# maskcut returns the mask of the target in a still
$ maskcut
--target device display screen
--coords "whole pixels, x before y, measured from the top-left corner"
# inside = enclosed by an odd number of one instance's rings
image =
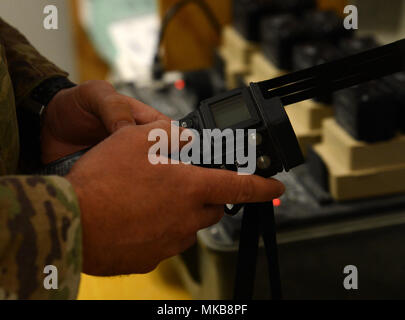
[[[233,126],[244,121],[251,119],[251,115],[242,95],[236,95],[232,97],[213,104],[211,105],[211,109],[214,119],[216,126],[220,129],[225,129]]]

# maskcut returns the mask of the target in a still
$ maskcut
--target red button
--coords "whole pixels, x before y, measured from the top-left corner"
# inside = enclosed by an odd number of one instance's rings
[[[178,79],[180,80],[175,81],[174,85],[177,90],[183,90],[185,87],[185,81],[182,79]]]

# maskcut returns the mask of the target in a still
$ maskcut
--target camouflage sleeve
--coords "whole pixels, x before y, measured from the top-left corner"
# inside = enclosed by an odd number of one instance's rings
[[[66,179],[54,176],[47,177],[37,176],[8,176],[0,178],[0,299],[75,299],[77,294],[81,269],[81,226],[78,202],[72,187]],[[51,266],[52,270],[43,270],[47,266]],[[45,288],[51,286],[51,290]]]
[[[60,69],[41,55],[28,41],[19,31],[12,27],[0,18],[0,40],[5,47],[6,55],[8,62],[8,70],[13,84],[16,102],[17,107],[31,92],[31,91],[44,81],[50,78],[61,76],[68,76],[68,74]]]

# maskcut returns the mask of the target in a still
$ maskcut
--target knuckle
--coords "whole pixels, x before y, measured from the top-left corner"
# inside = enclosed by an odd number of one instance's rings
[[[127,97],[124,96],[117,93],[113,93],[108,95],[104,98],[104,102],[105,106],[110,107],[124,107],[129,109],[130,107],[130,105],[128,103]]]
[[[238,186],[238,194],[237,198],[239,199],[240,203],[250,202],[253,200],[254,196],[254,185],[252,180],[248,177],[245,177],[241,178],[239,183]]]

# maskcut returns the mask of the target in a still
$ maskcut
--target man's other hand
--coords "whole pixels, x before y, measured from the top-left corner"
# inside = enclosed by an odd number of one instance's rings
[[[159,128],[166,130],[170,142],[171,123],[165,119],[148,124],[127,126],[120,129],[87,153],[76,163],[67,177],[76,191],[80,204],[83,233],[83,271],[88,274],[104,276],[148,272],[154,269],[160,261],[184,251],[195,242],[197,231],[217,223],[223,215],[225,203],[266,202],[278,197],[284,192],[284,186],[278,181],[257,176],[242,176],[230,171],[203,168],[184,164],[150,164],[148,157],[149,149],[156,142],[148,142],[148,136],[151,130]]]
[[[62,90],[51,100],[44,115],[41,137],[42,162],[46,164],[81,150],[95,145],[123,126],[130,124],[145,124],[159,120],[169,120],[168,118],[154,109],[132,98],[119,94],[110,83],[103,81],[90,81],[73,88]]]

